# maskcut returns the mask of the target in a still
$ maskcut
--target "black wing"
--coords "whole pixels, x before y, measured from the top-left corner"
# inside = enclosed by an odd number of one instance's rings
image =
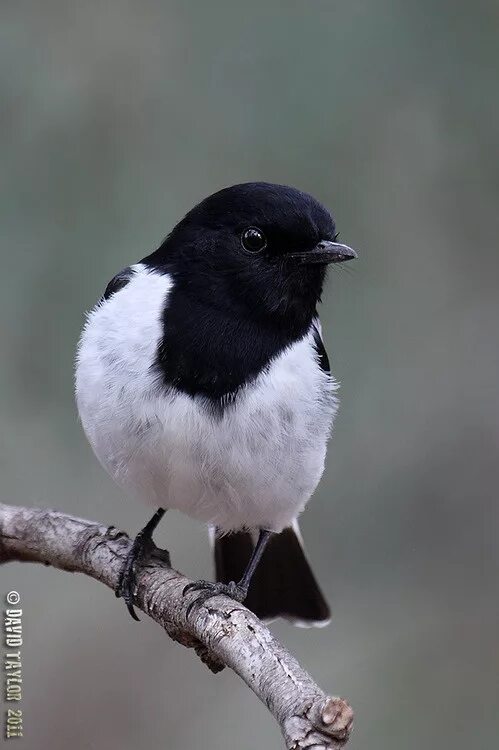
[[[123,288],[130,280],[134,274],[134,270],[130,267],[126,267],[115,276],[108,284],[105,291],[102,299],[105,300],[109,299],[112,295]]]
[[[331,375],[330,362],[321,336],[320,325],[319,321],[314,321],[313,326],[314,344],[318,355],[318,359],[321,369],[329,375]]]

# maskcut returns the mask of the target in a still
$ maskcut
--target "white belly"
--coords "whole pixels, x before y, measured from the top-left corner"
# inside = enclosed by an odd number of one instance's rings
[[[161,316],[173,281],[138,264],[131,282],[91,312],[79,344],[76,372],[76,397],[83,428],[100,462],[126,492],[156,507],[175,508],[195,518],[227,530],[244,527],[262,527],[279,531],[297,516],[315,490],[323,471],[328,436],[337,405],[334,382],[318,366],[312,332],[280,354],[255,381],[241,389],[235,402],[218,415],[204,401],[164,386],[160,375],[151,371],[161,334]]]

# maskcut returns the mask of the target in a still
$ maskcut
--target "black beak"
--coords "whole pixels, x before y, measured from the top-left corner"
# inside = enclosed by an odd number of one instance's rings
[[[297,259],[304,264],[327,264],[338,263],[357,258],[357,253],[350,247],[341,243],[325,240],[321,240],[315,247],[308,251],[288,254],[288,257]]]

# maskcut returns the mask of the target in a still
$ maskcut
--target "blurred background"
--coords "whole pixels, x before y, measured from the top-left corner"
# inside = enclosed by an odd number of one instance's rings
[[[332,624],[324,630],[300,630],[279,622],[271,627],[326,690],[346,697],[357,711],[351,750],[418,750],[423,746],[456,750],[493,747],[499,734],[498,464],[499,176],[498,144],[499,4],[491,0],[420,0],[261,2],[84,2],[5,0],[0,9],[0,96],[1,100],[0,243],[0,501],[52,507],[137,532],[149,511],[126,501],[95,460],[78,424],[73,398],[73,353],[85,315],[116,271],[148,254],[192,205],[220,187],[249,179],[289,183],[312,193],[334,211],[342,240],[360,249],[359,261],[332,270],[321,314],[334,374],[341,382],[342,402],[323,480],[303,518],[303,534],[317,573],[334,608]],[[24,615],[24,739],[15,741],[19,750],[107,750],[282,747],[279,731],[267,711],[232,672],[213,677],[193,654],[172,643],[152,621],[133,622],[108,590],[87,578],[16,563],[0,570],[2,592],[20,590]],[[211,576],[211,560],[204,528],[174,513],[160,528],[156,540],[171,549],[174,564],[191,576]]]

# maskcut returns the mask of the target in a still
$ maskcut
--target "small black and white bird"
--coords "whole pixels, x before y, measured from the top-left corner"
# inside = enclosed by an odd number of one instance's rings
[[[217,582],[197,581],[184,591],[194,591],[192,606],[198,606],[220,592],[248,605],[261,618],[283,617],[301,625],[323,625],[329,620],[329,609],[305,556],[296,519],[313,493],[323,473],[327,441],[338,404],[317,312],[328,265],[357,257],[353,249],[337,242],[335,223],[329,212],[313,196],[286,186],[256,182],[226,188],[205,199],[185,216],[156,251],[114,276],[88,318],[79,343],[76,368],[76,400],[83,427],[97,458],[124,491],[158,510],[136,538],[121,575],[116,595],[123,596],[132,616],[137,567],[156,549],[151,536],[166,509],[176,509],[209,525],[214,543]]]

